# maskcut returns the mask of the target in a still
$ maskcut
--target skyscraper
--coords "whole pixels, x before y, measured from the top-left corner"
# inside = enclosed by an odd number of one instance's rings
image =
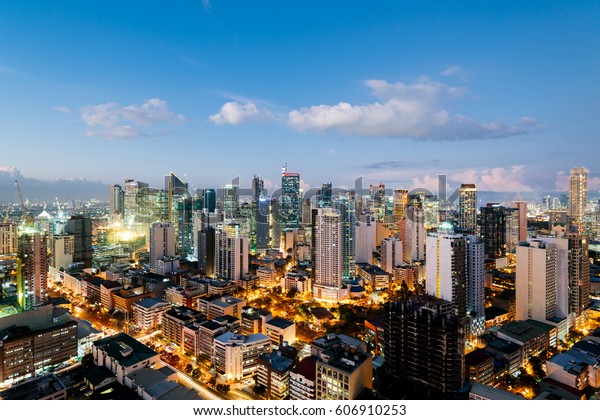
[[[383,393],[389,398],[398,399],[405,397],[412,399],[425,399],[456,398],[464,383],[465,378],[464,365],[464,320],[454,315],[452,310],[453,306],[450,302],[433,297],[420,295],[385,304],[385,324],[384,329],[386,360],[384,368],[390,380],[384,383]]]
[[[215,275],[215,246],[216,242],[215,235],[215,229],[210,226],[206,226],[198,232],[198,269],[200,274],[205,276],[212,277]]]
[[[444,222],[439,225],[437,232],[429,234],[427,238],[426,265],[426,291],[429,295],[452,302],[453,308],[453,314],[462,318],[466,317],[467,309],[467,241],[463,235],[455,233],[451,224]]]
[[[313,265],[314,269],[313,274],[314,281],[313,292],[313,296],[317,299],[339,301],[339,293],[342,283],[342,274],[343,270],[342,257],[342,226],[339,211],[328,208],[313,209],[313,214],[314,220],[313,225],[314,261]]]
[[[590,263],[588,251],[588,240],[586,236],[581,234],[579,225],[571,225],[567,234],[568,242],[568,267],[569,289],[570,293],[569,298],[569,312],[575,316],[577,326],[581,326],[585,318],[585,312],[590,304]]]
[[[216,209],[216,191],[213,189],[205,189],[203,193],[203,200],[204,212],[207,213],[214,213]]]
[[[271,244],[270,237],[270,203],[271,201],[269,197],[259,196],[256,208],[256,243],[255,245],[257,250],[265,250],[269,248]]]
[[[516,294],[516,309],[515,320],[522,320],[531,319],[543,322],[558,322],[557,319],[566,320],[569,312],[568,240],[563,238],[536,238],[520,243],[516,252],[516,278],[515,282]]]
[[[403,252],[405,261],[421,261],[425,260],[426,232],[424,225],[425,221],[424,210],[420,205],[410,205],[406,210],[403,226],[404,232]]]
[[[67,220],[67,224],[65,230],[67,234],[74,236],[74,243],[73,262],[81,262],[84,264],[84,268],[91,268],[92,266],[93,253],[92,238],[92,222],[89,217],[81,216],[71,216],[71,218]]]
[[[20,275],[17,280],[17,284],[18,302],[22,310],[30,310],[37,306],[42,305],[48,302],[47,287],[47,280],[49,264],[48,257],[47,238],[47,234],[31,231],[20,235],[18,239],[18,257],[20,261]]]
[[[477,234],[477,189],[475,184],[462,184],[459,189],[458,220],[458,227],[464,229],[468,230],[473,234]]]
[[[149,260],[150,272],[157,272],[157,261],[162,258],[175,258],[175,253],[176,241],[174,224],[171,222],[154,222],[150,228],[150,237]]]
[[[124,218],[125,202],[125,192],[120,185],[114,184],[109,187],[109,211],[111,215],[116,214],[120,214]]]
[[[342,263],[342,279],[349,279],[354,276],[356,260],[355,235],[356,224],[355,207],[354,194],[351,192],[344,196],[336,196],[330,199],[332,208],[338,211],[340,215],[341,231]]]
[[[480,232],[482,239],[484,242],[484,251],[487,257],[494,259],[504,257],[506,254],[506,212],[504,207],[498,204],[488,202],[486,207],[481,207],[481,221]]]
[[[467,247],[467,315],[468,319],[467,330],[467,337],[471,340],[482,335],[485,331],[485,303],[484,264],[484,245],[477,235],[466,235]]]
[[[568,206],[569,216],[572,222],[577,223],[581,223],[583,220],[587,204],[587,189],[588,175],[587,177],[588,170],[583,167],[577,167],[570,170],[569,181],[569,202]]]
[[[179,198],[176,204],[177,208],[176,230],[177,232],[177,252],[181,255],[186,256],[195,254],[194,245],[194,237],[195,233],[194,228],[194,213],[201,211],[202,202],[200,198],[191,196]]]
[[[287,166],[282,167],[282,178],[281,205],[279,210],[281,224],[283,232],[290,230],[300,228],[301,208],[300,183],[300,173],[295,173],[287,172]]]
[[[408,190],[404,189],[395,189],[393,192],[393,209],[394,219],[397,224],[404,216],[406,208],[409,202],[408,194]]]
[[[15,223],[5,222],[0,222],[0,255],[12,254],[16,253],[18,248],[17,241],[18,238],[17,233],[17,226]]]
[[[215,232],[215,275],[224,279],[236,281],[240,280],[242,276],[248,272],[249,256],[249,241],[247,237],[242,237],[240,231],[240,225],[233,220],[229,220],[217,225]]]
[[[527,240],[527,224],[528,220],[527,211],[528,213],[527,206],[527,202],[521,201],[515,201],[511,203],[511,207],[517,209],[518,213],[518,221],[519,219],[518,228],[518,240],[523,241]]]

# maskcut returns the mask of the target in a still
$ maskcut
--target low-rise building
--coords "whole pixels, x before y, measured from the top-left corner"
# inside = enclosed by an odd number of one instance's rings
[[[147,297],[136,302],[132,305],[133,321],[138,327],[145,331],[154,331],[162,325],[163,316],[172,306],[164,300],[150,297]]]
[[[145,298],[152,297],[152,294],[145,292],[143,286],[139,286],[126,289],[120,289],[112,293],[112,297],[114,306],[114,310],[122,313],[132,315],[133,313],[133,309],[132,305],[140,300]]]
[[[503,326],[498,329],[498,337],[516,344],[523,347],[523,358],[527,359],[532,356],[536,356],[543,351],[547,351],[550,348],[551,336],[556,336],[556,328],[551,325],[529,319],[524,321],[513,321]]]
[[[263,354],[259,357],[258,361],[257,384],[265,387],[267,399],[272,399],[279,400],[286,399],[290,392],[290,372],[294,365],[294,360],[283,355],[281,351],[274,351],[274,352]]]
[[[0,400],[66,400],[67,396],[67,390],[64,384],[54,373],[49,375],[35,378],[11,387],[4,391],[0,392]]]
[[[310,356],[301,360],[292,370],[290,374],[290,400],[314,400],[316,396],[316,368],[317,358],[314,356]]]
[[[484,385],[489,385],[493,384],[494,378],[494,357],[482,349],[477,349],[465,355],[465,376],[468,382],[477,382]]]
[[[247,336],[227,332],[215,338],[214,343],[214,362],[216,373],[220,375],[227,381],[235,381],[251,378],[258,369],[258,360],[260,355],[271,351],[270,338],[263,334],[254,334]]]
[[[282,345],[283,342],[286,342],[290,345],[296,342],[296,326],[294,322],[280,317],[276,317],[265,322],[265,334],[269,336],[271,340],[271,344],[278,347]]]
[[[184,306],[179,306],[167,310],[162,317],[162,330],[166,340],[174,344],[181,347],[183,346],[183,330],[184,326],[193,324],[195,322],[201,322],[205,320],[205,316],[198,311]]]
[[[265,323],[272,319],[272,313],[266,310],[257,309],[250,306],[247,306],[242,309],[241,324],[241,333],[245,335],[253,334],[258,333],[266,333]]]
[[[169,366],[164,366],[158,369],[144,368],[128,374],[125,378],[124,385],[130,388],[140,397],[145,400],[202,400],[197,392],[180,385],[177,380],[178,376],[175,370]]]
[[[582,390],[588,385],[594,388],[600,388],[599,374],[600,366],[600,343],[598,342],[583,339],[575,344],[568,351],[556,355],[546,362],[546,369],[548,377],[576,389]]]
[[[380,290],[385,289],[389,287],[390,278],[390,274],[379,267],[378,266],[366,263],[356,263],[356,272],[357,276],[363,279],[365,286],[369,286],[373,290]]]
[[[110,370],[117,378],[118,383],[123,384],[127,375],[138,370],[145,368],[153,368],[161,364],[159,354],[127,334],[123,333],[101,339],[93,343],[92,348],[92,354],[94,362],[97,366],[103,366]]]
[[[501,389],[495,388],[491,386],[475,382],[472,386],[469,392],[469,400],[526,400],[523,396],[512,393]]]

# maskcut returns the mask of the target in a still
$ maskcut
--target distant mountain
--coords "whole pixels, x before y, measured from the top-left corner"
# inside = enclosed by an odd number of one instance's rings
[[[108,185],[98,181],[92,181],[84,179],[62,179],[51,181],[47,181],[23,177],[19,170],[13,167],[4,167],[0,166],[0,203],[7,202],[19,203],[19,198],[15,183],[17,179],[24,199],[33,202],[40,201],[53,202],[57,196],[60,201],[75,200],[87,200],[91,199],[108,200]]]

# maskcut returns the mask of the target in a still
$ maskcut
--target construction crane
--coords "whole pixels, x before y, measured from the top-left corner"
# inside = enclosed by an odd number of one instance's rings
[[[30,220],[30,217],[29,212],[25,205],[20,187],[18,183],[18,180],[15,180],[16,189],[17,189],[19,196],[21,206],[22,210],[22,222],[25,224],[31,224],[32,220]]]

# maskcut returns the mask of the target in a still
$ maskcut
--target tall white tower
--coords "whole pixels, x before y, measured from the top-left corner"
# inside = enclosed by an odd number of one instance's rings
[[[151,225],[150,232],[150,240],[149,263],[151,272],[156,272],[157,266],[157,260],[164,258],[171,258],[175,257],[175,244],[176,240],[174,223],[168,222],[156,222]]]
[[[315,299],[340,301],[340,289],[342,285],[342,226],[340,218],[340,214],[337,210],[329,208],[321,208],[316,210],[315,214],[314,229],[313,235],[316,235],[315,240],[315,266],[313,295]]]

